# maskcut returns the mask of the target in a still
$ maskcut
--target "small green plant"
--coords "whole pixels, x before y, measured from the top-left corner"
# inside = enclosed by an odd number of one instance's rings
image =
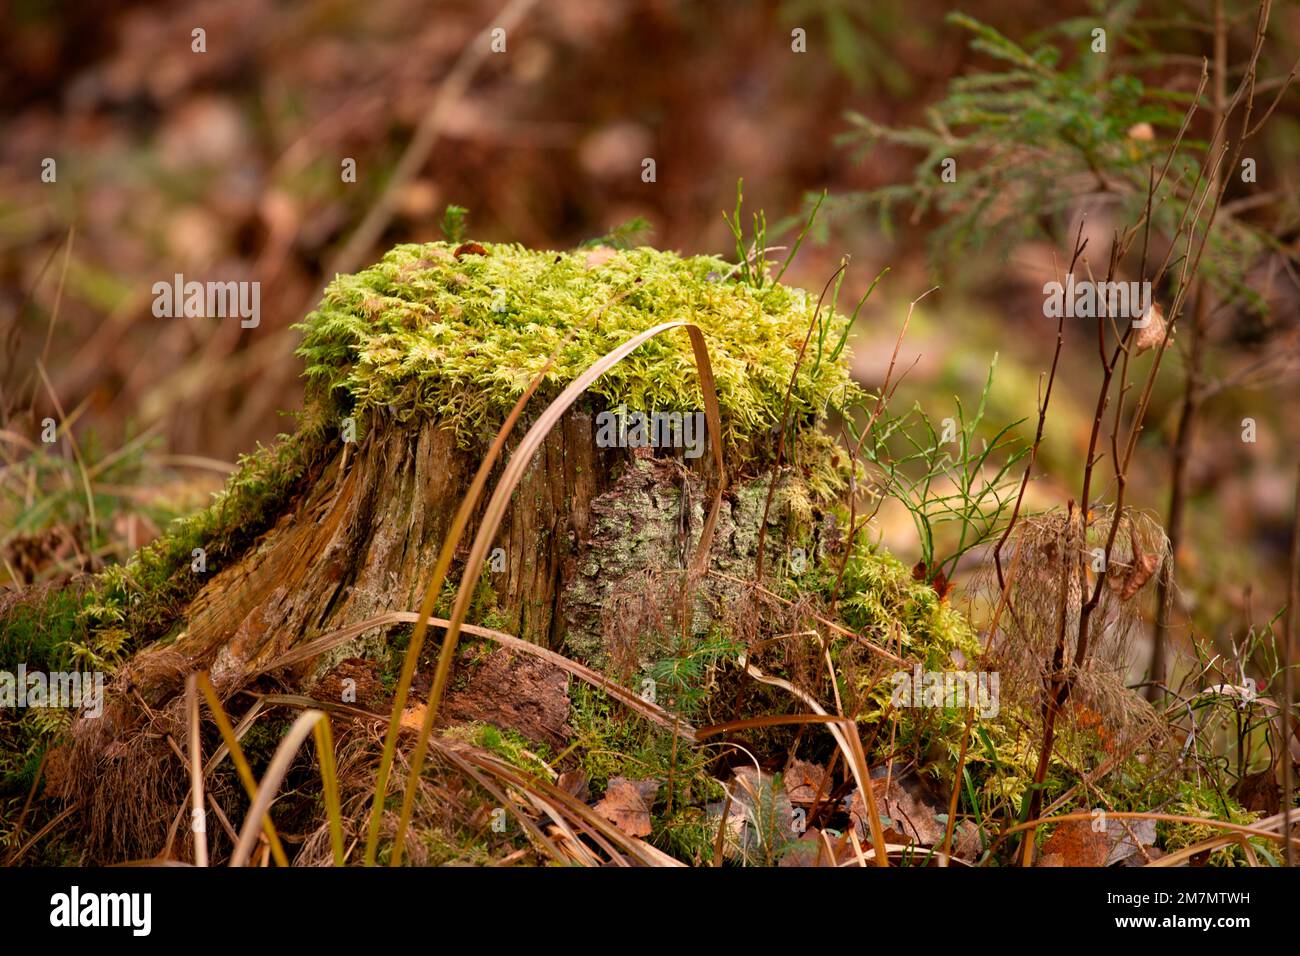
[[[637,216],[612,228],[609,232],[599,237],[587,240],[580,245],[584,248],[605,246],[620,250],[632,249],[645,244],[653,233],[653,227],[645,218]]]
[[[780,5],[780,19],[792,28],[803,27],[816,43],[828,43],[830,56],[836,68],[859,90],[866,92],[884,91],[894,97],[905,97],[912,92],[913,81],[907,68],[898,56],[898,41],[905,35],[915,38],[918,31],[926,36],[930,31],[925,23],[908,16],[908,6],[896,0],[879,0],[868,5],[856,3],[851,0],[784,0]]]
[[[445,209],[441,224],[441,230],[446,241],[453,243],[462,243],[466,234],[469,211],[464,207],[454,204],[449,204]]]
[[[677,656],[655,661],[649,666],[649,677],[653,681],[658,701],[665,707],[688,719],[695,716],[713,688],[717,671],[724,661],[732,660],[743,651],[743,646],[720,631],[715,629],[709,636]]]
[[[729,217],[724,210],[723,217],[735,240],[736,267],[743,283],[761,290],[767,274],[767,227],[765,211],[761,210],[753,214],[753,229],[751,239],[746,239],[742,217],[743,197],[743,178],[737,181],[735,212]]]
[[[892,185],[851,199],[879,211],[883,227],[890,228],[893,209],[900,204],[911,205],[915,223],[933,207],[945,215],[933,236],[935,250],[952,251],[994,235],[1003,244],[1037,232],[1081,192],[1095,187],[1129,199],[1139,207],[1146,197],[1147,166],[1159,156],[1160,146],[1128,135],[1137,124],[1177,131],[1184,112],[1170,103],[1187,104],[1190,94],[1147,88],[1137,76],[1109,74],[1106,57],[1089,54],[1084,21],[1069,21],[1047,29],[1029,50],[973,17],[953,12],[947,21],[973,33],[972,48],[998,61],[1001,69],[979,71],[952,79],[947,97],[928,109],[929,126],[894,129],[855,112],[847,117],[855,128],[840,140],[864,151],[883,143],[923,151],[911,183]],[[1113,33],[1132,15],[1132,2],[1109,13],[1106,23]],[[951,176],[941,175],[948,159]]]
[[[957,416],[937,422],[918,405],[898,416],[888,412],[874,418],[866,434],[859,433],[849,414],[845,417],[854,443],[860,445],[863,460],[872,468],[872,476],[881,494],[897,500],[909,511],[917,532],[926,580],[951,580],[954,569],[967,552],[989,542],[1001,533],[1020,482],[1008,474],[1030,449],[1011,435],[1020,420],[1003,426],[989,438],[981,437],[986,428],[985,411],[996,365],[995,355],[976,410],[969,416],[960,398],[956,399]],[[945,525],[956,525],[956,540],[942,541],[938,536]]]

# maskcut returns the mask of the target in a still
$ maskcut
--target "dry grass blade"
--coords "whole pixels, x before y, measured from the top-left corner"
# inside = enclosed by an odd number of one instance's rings
[[[264,706],[262,699],[258,698],[233,728],[233,735],[236,742],[241,741],[258,716]],[[232,752],[223,735],[223,742],[214,752],[205,765],[205,776],[210,776],[212,771]],[[218,719],[215,714],[219,727],[223,719],[229,727],[227,715],[222,710]],[[204,683],[200,680],[200,691]],[[205,693],[205,699],[211,700]],[[211,697],[216,697],[214,691]]]
[[[855,777],[861,787],[862,780],[867,782],[863,794],[869,816],[869,827],[872,837],[873,846],[877,849],[876,860],[878,866],[884,867],[889,865],[888,856],[879,850],[885,845],[883,828],[875,797],[874,789],[870,784],[870,773],[863,745],[856,720],[850,720],[848,724],[848,733],[844,732],[841,728],[831,725],[832,732],[838,731],[846,737],[852,748],[853,760],[851,764]],[[839,681],[829,649],[825,648],[824,655],[838,714],[843,717],[843,708],[839,693]]]
[[[713,863],[713,867],[722,867],[726,842],[728,822],[730,818],[730,811],[733,801],[731,789],[724,787],[725,799],[719,819],[717,835],[715,839]]]
[[[195,865],[202,867],[208,866],[208,854],[204,792],[198,700],[195,674],[190,674],[186,681],[187,734],[188,740],[188,761],[191,784],[191,829],[193,834]]]
[[[788,714],[786,715],[770,715],[733,721],[711,725],[696,731],[696,737],[701,740],[708,737],[737,730],[784,725],[850,723],[850,718],[826,714]]]
[[[842,752],[860,790],[867,804],[875,860],[878,866],[889,866],[883,833],[863,749],[855,722],[849,721],[852,733],[847,733],[836,723],[827,723],[828,728]],[[797,698],[818,715],[829,716],[826,710],[810,695],[783,679],[765,676],[742,655],[737,661],[750,677],[762,683],[781,688]]]
[[[13,866],[27,852],[43,840],[45,836],[57,829],[62,823],[80,809],[80,803],[75,803],[66,808],[53,818],[40,830],[36,833],[11,856],[6,862],[6,866]]]
[[[342,816],[332,734],[328,715],[322,714],[321,718],[316,722],[313,729],[320,767],[325,808],[329,824],[331,844],[335,866],[343,866],[345,859],[342,825]]]
[[[954,864],[965,866],[971,866],[970,862],[949,855],[938,849],[928,850],[918,850],[917,846],[910,844],[888,844],[884,845],[886,855],[898,856],[902,858],[931,855],[943,866]],[[862,860],[857,859],[841,862],[836,866],[843,867],[856,865],[862,866],[861,860],[873,861],[877,859],[877,854],[874,847],[869,847],[860,851]]]
[[[250,766],[238,742],[262,708],[261,701],[256,702],[240,723],[239,729],[232,727],[206,672],[201,672],[195,676],[196,686],[203,694],[223,739],[223,748],[218,750],[205,768],[205,774],[210,773],[225,752],[229,753],[251,802],[256,798],[257,785]],[[268,814],[263,815],[263,829],[273,856],[279,866],[288,867],[288,859]]]
[[[704,398],[706,418],[717,471],[717,481],[710,510],[702,531],[693,566],[696,571],[705,566],[720,507],[725,474],[721,454],[721,422],[715,382],[704,337],[698,326],[680,320],[659,324],[639,334],[603,356],[582,373],[547,407],[513,453],[485,510],[483,520],[471,548],[437,664],[422,726],[412,758],[412,769],[405,792],[392,857],[392,865],[400,864],[402,840],[409,822],[415,794],[414,781],[418,779],[449,674],[454,653],[474,589],[473,582],[505,514],[508,502],[545,438],[588,387],[645,342],[669,330],[683,328],[690,337]]]
[[[568,818],[587,832],[605,851],[616,865],[629,866],[628,858],[637,865],[648,866],[662,865],[658,853],[646,853],[647,845],[635,838],[628,836],[577,798],[544,780],[528,778],[516,768],[485,752],[475,751],[466,755],[467,759],[518,789],[538,797],[564,811]],[[674,861],[674,865],[680,865],[680,861]]]
[[[440,752],[454,765],[495,798],[503,809],[507,809],[514,815],[533,842],[541,847],[558,862],[566,862],[566,856],[541,830],[527,814],[497,786],[487,779],[451,748],[442,748]]]
[[[479,466],[471,485],[461,502],[445,537],[432,575],[422,598],[420,614],[405,657],[395,693],[395,698],[379,767],[364,853],[364,865],[374,865],[382,816],[382,810],[395,753],[401,715],[404,711],[435,603],[473,510],[477,505],[489,476],[525,406],[539,387],[553,364],[558,353],[558,347],[530,382],[511,409]]]
[[[1284,844],[1288,842],[1282,834],[1269,831],[1266,827],[1279,825],[1281,814],[1251,826],[1207,818],[1157,812],[1108,811],[1107,816],[1119,820],[1150,820],[1198,825],[1228,831],[1236,835],[1231,838],[1234,842],[1242,837],[1253,836]],[[990,854],[1005,839],[1018,832],[1036,830],[1039,826],[1071,821],[1090,821],[1094,818],[1091,810],[1040,818],[1013,826],[1003,831],[989,848]],[[1292,838],[1288,841],[1294,844],[1300,843],[1300,838]]]
[[[15,845],[4,865],[8,866],[12,864],[22,836],[24,823],[33,801],[39,788],[49,755],[49,751],[45,750],[42,754],[35,771],[29,792],[12,831],[11,839],[15,841]]]
[[[257,790],[240,831],[240,835],[230,862],[231,867],[241,867],[247,864],[256,843],[262,820],[266,817],[272,802],[302,743],[313,730],[316,723],[325,717],[324,711],[308,710],[300,715],[280,742]]]
[[[466,633],[491,640],[511,650],[543,660],[577,677],[608,694],[629,708],[691,743],[697,741],[698,733],[690,724],[658,705],[645,700],[629,689],[585,666],[548,649],[503,632],[477,625],[463,624],[461,629]],[[428,625],[446,628],[450,625],[450,620],[409,612],[386,612],[315,639],[272,661],[258,672],[265,673],[317,656],[374,627],[390,623],[417,623],[424,620]]]
[[[78,444],[70,430],[70,422],[54,389],[47,374],[43,363],[37,362],[37,370],[55,410],[59,417],[60,430],[66,435],[76,463],[86,499],[90,540],[92,547],[98,535],[98,521],[87,469]]]

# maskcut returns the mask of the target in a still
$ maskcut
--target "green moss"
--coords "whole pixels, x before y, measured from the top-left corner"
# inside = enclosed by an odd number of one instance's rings
[[[970,661],[980,653],[979,640],[967,618],[940,598],[928,583],[914,579],[910,568],[889,553],[859,543],[845,568],[839,605],[841,619],[845,625],[883,641],[901,640],[906,656],[922,662],[928,669],[941,670],[952,666],[952,651],[959,651]],[[824,588],[827,592],[833,587],[838,568],[837,561],[823,567],[825,573]]]
[[[1225,821],[1241,825],[1249,825],[1259,818],[1259,813],[1247,811],[1231,796],[1217,792],[1209,786],[1200,786],[1190,781],[1178,781],[1174,788],[1166,812],[1171,814]],[[1169,823],[1161,821],[1157,828],[1166,852],[1172,852],[1225,834],[1223,830],[1210,825],[1203,826],[1189,823]],[[1219,866],[1244,866],[1249,862],[1241,844],[1234,844],[1214,850],[1210,855],[1208,863]],[[1276,852],[1279,846],[1271,841],[1251,838],[1249,842],[1256,852],[1263,856]]]
[[[146,641],[167,635],[205,578],[238,555],[274,518],[325,443],[325,432],[341,411],[354,415],[386,406],[402,421],[418,413],[433,415],[467,440],[499,419],[559,345],[558,358],[543,387],[553,395],[603,354],[637,333],[669,319],[687,319],[701,326],[709,343],[728,451],[764,436],[781,421],[789,378],[812,317],[813,302],[803,291],[769,282],[761,290],[733,279],[723,259],[680,256],[647,248],[621,251],[598,263],[587,250],[567,253],[528,250],[516,245],[488,245],[457,258],[449,243],[397,246],[372,268],[334,279],[317,310],[301,325],[308,391],[307,422],[297,433],[241,459],[239,469],[209,508],[174,522],[163,536],[123,565],[98,574],[79,616],[89,633],[79,644],[60,637],[76,654],[108,667]],[[689,341],[681,332],[651,340],[600,379],[590,391],[602,402],[635,410],[692,411],[703,404]],[[811,353],[801,366],[792,399],[792,420],[801,436],[791,449],[811,459],[806,468],[828,491],[838,477],[810,425],[819,420],[829,398],[853,391],[845,360],[819,363]],[[835,341],[845,328],[845,317],[824,312],[825,338]],[[205,551],[206,572],[190,570],[195,548]]]
[[[0,630],[0,660],[11,666],[21,661],[31,670],[60,671],[69,669],[72,663],[72,644],[84,637],[85,627],[77,618],[86,599],[80,587],[71,586],[62,588],[50,588],[38,593],[37,600],[15,604],[4,615],[4,626]]]
[[[312,418],[293,435],[281,435],[278,444],[241,457],[236,471],[209,507],[172,523],[164,535],[136,553],[126,565],[110,567],[96,576],[81,613],[89,632],[89,640],[73,649],[107,667],[140,646],[142,642],[164,636],[179,618],[187,602],[208,578],[236,557],[278,517],[283,503],[300,483],[325,443],[325,428]],[[194,570],[194,550],[203,548],[204,572]]]
[[[701,326],[709,345],[727,443],[733,450],[779,425],[792,372],[817,300],[800,290],[770,282],[760,290],[729,277],[731,266],[715,257],[687,257],[648,248],[619,251],[599,263],[583,251],[560,253],[497,243],[457,258],[450,243],[397,246],[376,265],[354,275],[339,276],[327,289],[321,306],[301,325],[310,397],[349,412],[389,407],[402,419],[425,412],[452,426],[465,441],[497,422],[558,347],[558,357],[543,386],[552,396],[601,356],[641,331],[668,320],[687,320]],[[688,336],[678,331],[651,340],[600,378],[588,392],[613,407],[624,403],[630,410],[693,411],[703,406]],[[800,369],[792,400],[792,420],[808,425],[820,417],[830,397],[852,389],[846,360],[819,362],[811,351]],[[830,341],[837,341],[848,320],[824,311]]]
[[[517,731],[508,728],[504,729],[483,721],[473,721],[467,724],[455,726],[446,732],[448,736],[460,738],[500,757],[511,765],[532,775],[545,775],[548,769],[547,762],[551,756],[546,746],[529,740]]]

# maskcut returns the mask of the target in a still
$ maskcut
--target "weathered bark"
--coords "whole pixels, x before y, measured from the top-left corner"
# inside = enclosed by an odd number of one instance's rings
[[[297,645],[392,610],[416,610],[452,517],[479,464],[476,452],[458,447],[451,432],[431,423],[404,425],[379,421],[352,454],[342,445],[307,493],[287,506],[279,521],[234,565],[216,569],[189,607],[184,635],[168,649],[182,654],[196,667],[209,667],[218,686],[230,688]],[[502,629],[601,667],[611,660],[606,638],[632,624],[619,597],[660,606],[669,601],[701,528],[710,489],[701,469],[684,467],[684,460],[594,446],[592,415],[575,410],[549,436],[515,494],[497,541],[504,552],[505,569],[488,573]],[[761,508],[753,480],[739,483],[725,502],[713,548],[715,567],[738,573],[751,563]],[[350,656],[375,656],[389,625],[375,628],[329,654],[329,660],[299,665],[297,679],[307,681],[331,662]],[[730,588],[714,580],[698,587],[693,628],[707,628],[714,597]]]
[[[416,611],[450,522],[478,467],[481,451],[459,447],[452,433],[429,420],[404,424],[380,419],[357,445],[340,444],[304,492],[285,504],[278,520],[232,563],[207,569],[210,576],[187,607],[176,639],[149,646],[136,655],[112,684],[106,721],[77,721],[67,795],[85,806],[90,853],[99,860],[158,852],[175,807],[184,803],[186,772],[162,740],[183,738],[182,692],[186,673],[207,669],[223,698],[251,686],[277,658],[300,645],[390,611]],[[575,409],[548,437],[513,498],[497,542],[505,554],[505,569],[488,577],[495,596],[495,626],[626,680],[643,664],[677,648],[683,634],[702,633],[724,614],[739,585],[711,574],[690,583],[690,622],[681,629],[681,588],[711,495],[710,477],[700,464],[649,452],[596,448],[592,414]],[[483,719],[557,746],[563,742],[568,676],[527,656],[497,653],[469,675],[469,685],[449,695],[446,721]],[[275,671],[279,682],[301,692],[336,699],[340,678],[378,669],[389,657],[387,642],[399,625],[376,626],[319,657]],[[725,495],[712,546],[711,568],[742,576],[751,570],[769,475],[735,479]],[[383,713],[388,702],[362,699],[356,700]],[[462,556],[478,523],[476,515],[460,548]],[[461,566],[448,579],[459,583]]]
[[[404,425],[378,421],[352,455],[341,446],[308,493],[290,505],[276,525],[234,566],[218,570],[191,604],[186,635],[175,647],[197,663],[210,665],[217,684],[232,683],[300,643],[392,610],[416,610],[447,529],[479,463],[474,452],[458,447],[452,433],[431,423]],[[561,634],[556,610],[561,584],[562,550],[586,534],[591,500],[610,485],[610,462],[595,455],[588,416],[574,414],[550,435],[519,489],[500,536],[507,568],[493,579],[500,610],[511,629],[530,640],[554,646]],[[347,656],[382,635],[376,628],[332,656]]]

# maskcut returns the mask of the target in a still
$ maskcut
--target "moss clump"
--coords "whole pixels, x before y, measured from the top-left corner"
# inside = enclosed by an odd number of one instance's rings
[[[135,554],[127,564],[110,567],[96,576],[81,613],[89,632],[89,642],[75,648],[101,666],[110,667],[147,641],[165,635],[182,613],[186,603],[206,580],[229,560],[233,560],[278,516],[281,506],[302,481],[325,442],[325,430],[316,420],[309,420],[293,436],[281,435],[278,444],[240,457],[237,470],[209,507],[173,522],[164,535]],[[194,550],[203,549],[204,573],[193,571]]]
[[[1241,825],[1250,825],[1258,819],[1259,813],[1247,811],[1231,796],[1189,781],[1179,781],[1173,789],[1167,811],[1172,814],[1230,822]],[[1161,821],[1158,826],[1164,849],[1168,852],[1174,852],[1225,834],[1222,830],[1208,824],[1204,826],[1187,823],[1173,823]],[[1224,866],[1248,866],[1248,857],[1240,842],[1214,850],[1208,857],[1209,865]],[[1280,865],[1278,844],[1258,838],[1250,838],[1248,842],[1260,857],[1272,865]]]
[[[844,624],[859,632],[873,635],[881,642],[900,640],[906,655],[932,669],[941,670],[952,666],[952,653],[958,650],[968,661],[977,658],[980,652],[979,640],[967,618],[942,599],[928,583],[917,579],[905,564],[885,551],[858,543],[846,566],[840,592],[839,614]],[[833,587],[835,567],[823,581],[823,590],[829,592]]]
[[[321,305],[301,326],[311,397],[353,413],[388,406],[402,419],[424,412],[455,428],[464,441],[495,424],[558,347],[558,357],[543,387],[554,394],[603,355],[638,333],[667,320],[688,320],[701,327],[709,344],[727,445],[734,450],[780,424],[789,380],[817,302],[803,291],[771,282],[758,289],[733,277],[730,265],[716,257],[687,257],[647,248],[606,253],[537,251],[506,244],[477,245],[458,256],[450,243],[398,245],[377,264],[354,275],[338,276],[326,291]],[[650,341],[603,376],[588,391],[612,407],[624,403],[630,411],[693,411],[703,406],[688,336],[671,332]],[[853,389],[846,360],[818,361],[817,342],[838,341],[848,320],[824,308],[792,395],[792,421],[809,424],[820,417],[829,398]]]
[[[21,661],[31,670],[56,671],[69,669],[72,663],[72,645],[84,637],[85,627],[77,618],[85,602],[82,581],[74,581],[63,587],[46,586],[35,591],[30,600],[8,600],[0,609],[3,614],[3,625],[0,629],[0,661],[10,667]]]

